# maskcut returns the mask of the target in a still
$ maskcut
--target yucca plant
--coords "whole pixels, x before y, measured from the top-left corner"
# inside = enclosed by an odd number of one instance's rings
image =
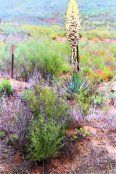
[[[79,71],[79,52],[78,48],[79,38],[79,33],[81,25],[80,19],[78,6],[76,0],[70,0],[67,11],[66,16],[66,32],[67,40],[68,40],[70,45],[72,49],[72,57],[71,64],[72,62],[73,71],[75,72]]]
[[[88,113],[92,103],[92,96],[95,92],[96,84],[95,86],[94,81],[91,81],[87,78],[89,77],[83,77],[82,74],[78,73],[71,76],[66,79],[63,79],[63,81],[61,87],[61,88],[63,92],[63,96],[65,96],[68,100],[72,102],[72,101],[76,101],[76,103],[74,102],[73,104],[75,105],[74,109],[72,106],[72,109],[73,117],[77,119],[80,114],[82,115],[80,116],[86,116]]]
[[[88,80],[90,79],[86,78],[83,78],[79,72],[78,74],[76,74],[67,78],[68,79],[63,79],[63,88],[66,92],[71,94],[75,94],[85,91],[89,91],[91,88],[91,90],[94,89],[93,83]]]

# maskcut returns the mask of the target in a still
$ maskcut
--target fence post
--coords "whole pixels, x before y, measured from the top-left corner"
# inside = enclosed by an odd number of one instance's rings
[[[15,78],[14,77],[14,43],[12,46],[12,59],[11,72],[11,79]]]

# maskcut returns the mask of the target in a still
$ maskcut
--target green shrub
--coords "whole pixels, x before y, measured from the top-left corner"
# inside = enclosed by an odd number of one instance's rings
[[[58,152],[59,148],[62,147],[63,143],[63,139],[65,138],[65,133],[68,123],[70,116],[69,108],[65,100],[58,96],[58,94],[52,88],[48,87],[45,86],[45,84],[43,85],[34,87],[34,89],[29,91],[25,91],[23,94],[23,98],[28,104],[34,116],[32,127],[29,130],[28,139],[29,143],[27,147],[28,151],[28,156],[30,159],[40,161],[48,158],[54,155]]]
[[[81,129],[75,129],[75,131],[72,137],[71,136],[71,140],[75,142],[76,141],[81,138],[90,136],[91,134],[91,133],[83,128],[79,128]]]
[[[35,117],[39,115],[40,114],[44,114],[45,119],[50,118],[57,120],[57,122],[62,120],[66,121],[69,115],[69,107],[64,99],[58,96],[57,92],[52,88],[44,86],[46,85],[44,84],[42,84],[35,87],[31,90],[24,91],[22,95],[24,100],[29,104],[29,106]]]
[[[28,157],[32,160],[41,161],[46,159],[57,154],[59,149],[63,146],[63,141],[65,137],[65,130],[66,128],[61,125],[56,123],[54,120],[55,119],[48,119],[50,120],[46,122],[43,115],[39,115],[39,116],[38,120],[35,121],[32,126],[30,131],[29,132],[29,144],[27,148],[28,150]]]
[[[92,97],[92,93],[89,91],[90,92],[84,91],[81,92],[76,95],[76,99],[79,105],[83,112],[84,116],[86,116],[89,112],[89,110],[91,106],[92,102],[92,98],[90,97]]]
[[[11,85],[9,81],[10,80],[2,80],[0,83],[0,93],[4,93],[8,95],[12,94],[13,90]]]
[[[34,90],[26,90],[28,91],[24,91],[22,95],[23,99],[29,104],[29,107],[35,116],[38,115],[38,100],[35,94]]]
[[[108,98],[103,95],[104,94],[97,93],[95,93],[97,94],[92,96],[93,103],[95,106],[102,107],[104,106],[107,99]]]

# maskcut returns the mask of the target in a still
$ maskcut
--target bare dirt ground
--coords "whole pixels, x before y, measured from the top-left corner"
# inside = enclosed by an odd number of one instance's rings
[[[99,111],[96,111],[97,115],[93,117],[94,118],[88,116],[88,118],[86,118],[87,123],[86,121],[87,126],[82,127],[91,134],[87,137],[77,141],[76,143],[72,144],[72,142],[69,142],[69,146],[64,149],[63,155],[61,154],[59,158],[52,159],[51,164],[52,171],[51,174],[103,174],[116,174],[116,107],[114,106],[109,106],[108,112],[104,114]]]
[[[106,104],[106,110],[104,111],[98,108],[95,109],[92,113],[92,114],[87,116],[85,120],[85,122],[83,128],[85,131],[89,132],[89,135],[85,137],[78,137],[76,141],[72,141],[70,137],[71,133],[68,134],[66,142],[64,147],[61,151],[58,156],[47,161],[47,171],[48,172],[44,171],[45,174],[116,174],[116,98],[111,99],[112,92],[116,92],[116,82],[107,82],[109,83],[104,83],[100,85],[98,90],[103,91],[105,96],[109,97],[109,99]],[[26,170],[18,172],[15,171],[11,161],[5,160],[1,154],[0,159],[0,174],[17,174],[15,173],[22,174],[43,174],[43,169],[40,164],[40,166],[36,166],[30,171]],[[71,131],[73,135],[74,130],[75,129],[69,130]]]

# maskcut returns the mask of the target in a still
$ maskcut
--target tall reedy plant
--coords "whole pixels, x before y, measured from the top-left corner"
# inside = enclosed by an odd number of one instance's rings
[[[79,33],[81,26],[81,24],[79,12],[78,5],[76,1],[77,0],[70,0],[67,11],[66,16],[66,32],[67,40],[68,40],[70,45],[72,49],[72,57],[71,61],[73,69],[74,73],[75,72],[79,71],[79,51],[78,47],[79,39],[80,38]]]

